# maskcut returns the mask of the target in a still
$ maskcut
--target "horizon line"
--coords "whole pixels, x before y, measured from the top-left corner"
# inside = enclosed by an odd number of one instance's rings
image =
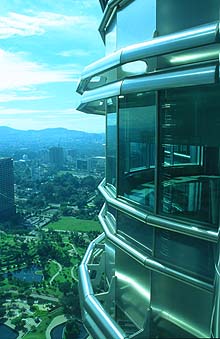
[[[2,125],[4,126],[0,126],[0,128],[6,128],[14,130],[26,132],[31,131],[42,131],[50,129],[50,130],[55,129],[61,129],[69,131],[73,131],[85,133],[94,134],[105,134],[105,131],[101,132],[92,132],[81,130],[74,129],[70,129],[65,127],[48,127],[40,129],[24,129],[16,128],[8,126]]]

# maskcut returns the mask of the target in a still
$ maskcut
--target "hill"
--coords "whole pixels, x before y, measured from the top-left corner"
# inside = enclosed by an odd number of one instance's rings
[[[4,126],[0,126],[0,150],[8,149],[29,148],[27,149],[37,150],[54,146],[59,146],[69,148],[91,148],[96,145],[102,148],[105,141],[104,133],[97,134],[95,133],[88,133],[80,131],[71,130],[63,128],[51,128],[40,130],[30,130],[26,131],[22,130],[18,130]]]

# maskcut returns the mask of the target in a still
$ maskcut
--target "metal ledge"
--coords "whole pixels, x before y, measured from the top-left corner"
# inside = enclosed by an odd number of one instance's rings
[[[180,233],[216,243],[218,242],[219,233],[208,229],[201,228],[201,226],[197,224],[190,223],[190,225],[176,221],[171,220],[158,216],[144,212],[140,209],[133,206],[126,201],[126,202],[121,199],[117,198],[112,194],[110,190],[106,188],[105,183],[105,178],[100,184],[98,188],[101,193],[106,201],[117,209],[118,209],[127,214],[145,223],[154,227],[165,229],[175,232]]]
[[[94,295],[89,272],[94,251],[106,237],[116,246],[131,256],[145,267],[149,269],[171,277],[177,279],[197,288],[213,293],[213,286],[209,284],[169,268],[148,257],[141,254],[123,241],[110,231],[111,227],[108,227],[109,218],[105,219],[105,207],[103,206],[99,216],[100,221],[106,234],[102,234],[92,242],[90,244],[79,268],[79,284],[80,296],[82,307],[82,311],[84,324],[88,331],[94,338],[99,339],[107,338],[110,339],[126,339],[139,337],[138,335],[139,331],[135,333],[131,336],[126,334],[113,318],[108,314]]]
[[[210,284],[192,277],[170,268],[145,255],[142,254],[136,250],[130,245],[122,240],[110,231],[111,227],[108,227],[105,218],[105,205],[104,205],[99,215],[99,219],[101,223],[107,238],[118,247],[144,266],[151,270],[152,270],[184,282],[192,286],[196,287],[200,289],[210,291],[208,292],[213,292],[213,285]]]
[[[185,30],[177,33],[155,38],[149,41],[132,45],[121,49],[91,64],[84,69],[77,90],[78,93],[82,94],[87,84],[91,79],[93,77],[101,73],[120,66],[126,63],[142,59],[165,54],[198,47],[215,43],[219,41],[219,22],[213,23]]]
[[[89,91],[85,92],[82,97],[81,104],[77,108],[78,111],[86,112],[90,111],[89,107],[91,103],[97,101],[97,112],[99,108],[99,102],[107,98],[121,95],[125,95],[130,93],[159,90],[167,88],[176,88],[200,85],[210,84],[214,84],[218,79],[218,67],[216,64],[211,66],[201,67],[179,71],[175,71],[152,75],[143,76],[139,76],[131,79],[125,79],[121,81],[111,84]]]
[[[98,244],[106,237],[102,234],[92,242],[90,244],[79,268],[79,288],[81,296],[81,300],[85,311],[83,315],[84,316],[85,324],[89,332],[94,335],[94,338],[99,339],[107,338],[110,339],[127,339],[128,337],[115,321],[111,317],[104,309],[97,299],[95,298],[92,286],[90,279],[88,267],[93,251]]]

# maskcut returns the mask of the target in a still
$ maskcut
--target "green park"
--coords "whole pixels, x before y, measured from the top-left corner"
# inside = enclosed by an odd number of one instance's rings
[[[32,236],[29,234],[11,234],[0,231],[1,265],[0,279],[1,281],[1,294],[0,321],[14,329],[26,339],[45,339],[45,334],[48,327],[54,319],[68,319],[68,324],[67,329],[70,329],[71,333],[79,331],[79,328],[73,326],[73,321],[76,319],[80,320],[78,288],[78,268],[89,242],[101,232],[101,227],[98,221],[78,219],[73,217],[63,216],[56,221],[50,223],[43,228],[38,230],[37,236]],[[31,272],[32,278],[27,275]],[[68,331],[65,337],[68,338]]]

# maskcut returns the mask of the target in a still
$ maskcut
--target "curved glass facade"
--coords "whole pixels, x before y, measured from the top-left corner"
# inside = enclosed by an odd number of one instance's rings
[[[119,180],[118,191],[119,195],[144,206],[151,211],[154,211],[155,171],[155,131],[156,109],[156,97],[155,93],[142,92],[127,95],[119,97],[119,109],[118,113],[119,117],[118,127],[119,131],[119,140],[118,144],[119,154]]]
[[[98,188],[106,201],[99,216],[104,233],[90,245],[80,268],[80,287],[82,312],[85,325],[93,338],[98,339],[134,338],[138,339],[157,338],[215,338],[220,337],[219,229],[220,181],[219,113],[220,109],[219,90],[219,24],[217,15],[220,5],[216,0],[210,1],[208,10],[198,15],[196,0],[191,0],[192,12],[188,10],[188,3],[171,0],[135,0],[131,1],[113,0],[101,3],[104,10],[100,31],[106,45],[106,57],[87,67],[78,86],[78,92],[82,94],[82,103],[78,108],[86,113],[106,114],[106,178]],[[130,22],[128,31],[123,28]],[[205,6],[206,1],[201,1],[201,6]],[[91,81],[98,76],[100,81]]]

